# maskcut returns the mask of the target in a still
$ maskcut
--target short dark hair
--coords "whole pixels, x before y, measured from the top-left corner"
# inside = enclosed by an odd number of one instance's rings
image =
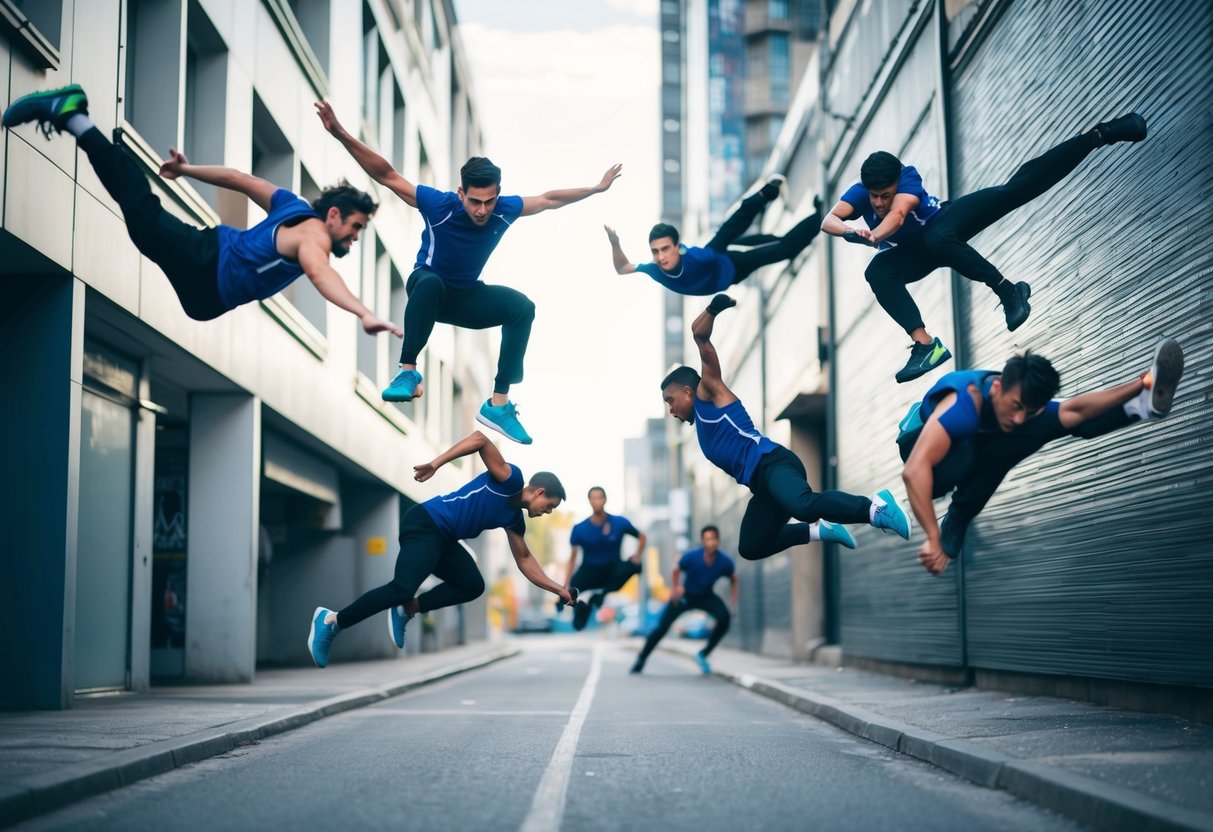
[[[369,217],[377,211],[378,205],[374,199],[367,193],[356,188],[343,179],[336,184],[325,189],[311,204],[313,209],[322,219],[326,217],[330,208],[337,207],[343,220],[354,210],[365,214]]]
[[[650,231],[648,239],[650,243],[658,239],[666,237],[670,237],[675,245],[679,245],[679,232],[673,225],[666,223],[657,223]]]
[[[869,155],[862,165],[860,171],[861,183],[868,189],[884,187],[896,182],[901,174],[902,162],[894,155],[885,151],[878,151]]]
[[[598,491],[602,493],[604,500],[605,500],[607,496],[604,488],[600,486],[593,486],[588,490],[587,495],[587,499],[593,492]]]
[[[669,373],[663,380],[661,384],[661,390],[665,390],[669,386],[673,384],[689,387],[693,390],[697,389],[701,379],[700,374],[692,368],[684,365],[676,368]]]
[[[1022,354],[1014,356],[1007,361],[1002,371],[1001,384],[1004,390],[1018,386],[1023,404],[1032,409],[1042,408],[1056,395],[1060,387],[1060,376],[1047,358],[1027,350]]]
[[[532,475],[528,484],[531,488],[543,488],[547,495],[558,498],[561,501],[565,501],[566,493],[562,484],[555,474],[547,471],[540,471]]]
[[[709,532],[715,533],[718,538],[720,536],[720,532],[718,527],[714,525],[710,524],[703,527],[700,532],[700,537]]]
[[[485,187],[496,186],[500,191],[501,175],[501,169],[493,163],[486,157],[475,156],[468,159],[460,170],[461,186],[465,192],[471,187]]]

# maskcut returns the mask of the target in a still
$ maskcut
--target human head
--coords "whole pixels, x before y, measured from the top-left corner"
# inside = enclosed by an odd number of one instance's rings
[[[991,383],[990,398],[1000,429],[1005,432],[1010,432],[1023,425],[1026,420],[1038,414],[1057,393],[1060,386],[1059,374],[1047,359],[1029,351],[1008,360],[1000,376]]]
[[[663,380],[661,385],[662,395],[671,415],[683,422],[694,423],[694,397],[700,381],[700,373],[687,366],[679,366],[670,372]]]
[[[491,217],[500,193],[501,170],[486,157],[475,156],[468,159],[460,170],[461,183],[458,194],[470,219],[478,226],[486,225]]]
[[[887,214],[896,193],[902,167],[901,161],[894,155],[885,151],[877,151],[868,156],[863,163],[860,170],[861,182],[868,191],[871,204],[877,216],[883,217]]]
[[[607,497],[605,490],[600,486],[594,486],[587,492],[587,497],[592,509],[595,514],[603,512]]]
[[[667,223],[659,223],[651,229],[649,236],[650,248],[653,260],[660,268],[667,272],[676,269],[680,262],[681,254],[679,244],[679,232],[675,227]]]
[[[313,209],[325,223],[332,242],[331,253],[337,257],[342,257],[349,253],[352,243],[358,239],[361,232],[367,225],[379,206],[369,194],[354,187],[343,179],[336,185],[325,189],[311,204]]]
[[[714,553],[718,550],[720,537],[718,528],[714,525],[706,525],[701,530],[700,536],[702,545],[706,553]]]
[[[531,518],[548,514],[564,500],[566,495],[562,484],[555,474],[544,471],[533,474],[523,492],[522,503]]]

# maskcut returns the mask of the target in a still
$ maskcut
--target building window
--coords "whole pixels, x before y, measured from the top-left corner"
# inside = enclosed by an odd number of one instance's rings
[[[152,149],[165,155],[169,147],[180,146],[179,117],[180,113],[179,82],[182,63],[180,48],[185,6],[180,3],[161,0],[130,0],[127,13],[125,117]]]
[[[373,129],[372,135],[376,141],[381,140],[379,128],[383,121],[381,117],[386,103],[383,97],[385,86],[392,81],[390,62],[370,8],[364,3],[363,8],[363,117]]]
[[[772,33],[769,40],[770,52],[771,103],[778,107],[786,107],[789,99],[791,69],[789,59],[789,42],[787,33]]]
[[[17,9],[56,50],[60,44],[63,6],[63,0],[9,0]]]
[[[390,268],[390,259],[377,234],[366,234],[363,239],[364,251],[361,284],[361,301],[376,315],[380,314],[379,298]],[[359,332],[357,344],[357,369],[377,387],[380,380],[379,357],[381,338]],[[375,236],[373,245],[369,245],[369,236]]]
[[[188,7],[185,70],[184,133],[181,143],[182,151],[195,164],[223,164],[224,157],[227,75],[227,49],[220,36],[196,0],[192,0]],[[193,180],[192,185],[211,207],[218,210],[217,190],[214,186]]]
[[[288,4],[295,17],[297,22],[322,70],[328,75],[329,69],[331,18],[330,0],[288,0]]]
[[[789,7],[788,0],[769,0],[768,5],[768,15],[771,20],[778,21],[788,21]]]
[[[403,170],[405,160],[406,142],[406,105],[402,94],[398,86],[393,82],[393,105],[391,125],[391,160],[394,168],[398,171]]]
[[[424,142],[419,139],[419,168],[418,183],[435,186],[434,173]]]

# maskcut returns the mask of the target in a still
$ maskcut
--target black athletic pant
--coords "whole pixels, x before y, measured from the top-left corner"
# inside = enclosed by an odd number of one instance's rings
[[[158,197],[153,194],[145,175],[125,150],[116,146],[97,129],[92,128],[77,139],[103,185],[122,210],[129,236],[139,251],[160,266],[170,281],[187,315],[195,320],[210,320],[228,311],[219,294],[217,281],[219,253],[217,230],[212,228],[202,229],[186,224],[164,210]]]
[[[716,623],[702,652],[707,657],[727,633],[732,619],[725,602],[711,591],[700,595],[685,595],[678,603],[670,602],[665,608],[657,625],[647,638],[637,660],[642,665],[680,615],[692,609],[700,609],[712,616]]]
[[[782,237],[775,237],[771,235],[753,235],[745,240],[763,243],[745,251],[732,251],[727,247],[737,241],[769,202],[760,192],[744,199],[736,211],[721,225],[716,234],[705,246],[725,255],[733,264],[735,273],[732,281],[734,285],[742,281],[760,267],[778,262],[792,259],[810,244],[819,232],[822,218],[820,213],[816,213],[799,222]]]
[[[814,492],[808,482],[804,466],[796,455],[779,445],[775,450],[763,456],[749,483],[753,495],[748,504],[740,526],[738,552],[744,559],[757,560],[772,556],[792,546],[810,542],[810,523],[821,519],[846,524],[869,524],[871,503],[868,498],[834,490]],[[787,524],[791,517],[803,522]]]
[[[400,364],[416,364],[419,353],[425,347],[436,321],[469,329],[483,329],[502,326],[501,344],[494,393],[508,393],[511,384],[521,382],[523,378],[523,363],[535,312],[534,303],[521,292],[505,286],[489,285],[479,281],[469,287],[458,287],[447,284],[436,272],[420,267],[411,274],[406,285],[408,297],[404,314],[404,336]]]
[[[632,576],[641,573],[641,564],[626,560],[618,560],[613,563],[595,564],[581,563],[575,571],[570,581],[571,586],[583,593],[589,590],[603,590],[608,593],[617,591],[623,587]]]
[[[1004,280],[999,270],[966,242],[972,237],[1009,213],[1043,194],[1072,172],[1095,147],[1091,134],[1080,134],[1022,165],[1005,184],[980,190],[947,203],[914,240],[877,253],[866,269],[865,276],[882,308],[908,333],[924,326],[920,311],[907,290],[908,284],[921,280],[937,268],[950,266],[968,279],[983,283],[993,289]]]
[[[442,583],[418,597],[421,613],[472,601],[484,593],[485,583],[471,555],[458,540],[450,540],[440,531],[425,508],[419,505],[410,509],[402,519],[399,539],[401,548],[396,562],[395,575],[391,582],[369,591],[338,613],[337,622],[341,630],[352,626],[372,615],[405,603],[415,597],[418,588],[430,574],[442,579]]]

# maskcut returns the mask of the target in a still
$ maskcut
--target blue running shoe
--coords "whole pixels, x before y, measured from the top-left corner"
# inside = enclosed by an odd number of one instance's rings
[[[876,510],[870,523],[875,527],[887,531],[892,531],[907,540],[910,538],[911,524],[909,516],[889,489],[883,489],[871,498]]]
[[[394,643],[399,649],[403,649],[405,645],[405,628],[412,615],[405,615],[403,606],[398,605],[393,607],[389,611],[389,632]]]
[[[698,651],[695,656],[697,662],[701,670],[705,674],[711,674],[711,667],[705,654],[701,651]]]
[[[855,549],[856,545],[852,536],[845,526],[839,524],[835,524],[824,520],[819,520],[818,523],[820,538],[822,542],[834,542],[850,549]]]
[[[388,386],[381,393],[381,397],[384,401],[395,402],[407,402],[420,395],[421,383],[423,379],[422,374],[415,370],[400,369]]]
[[[4,127],[9,128],[32,121],[37,121],[39,129],[47,139],[51,138],[52,131],[62,131],[68,118],[75,113],[87,114],[88,110],[87,96],[79,85],[73,84],[65,87],[28,94],[17,99],[4,112],[2,122]]]
[[[309,651],[314,661],[318,667],[323,668],[327,666],[332,643],[339,630],[336,624],[325,624],[325,617],[332,611],[322,607],[317,607],[314,613],[307,643]]]
[[[486,400],[476,417],[478,422],[501,433],[508,438],[520,444],[529,445],[533,441],[517,418],[517,411],[515,405],[508,401],[502,406],[491,406],[491,400]]]

